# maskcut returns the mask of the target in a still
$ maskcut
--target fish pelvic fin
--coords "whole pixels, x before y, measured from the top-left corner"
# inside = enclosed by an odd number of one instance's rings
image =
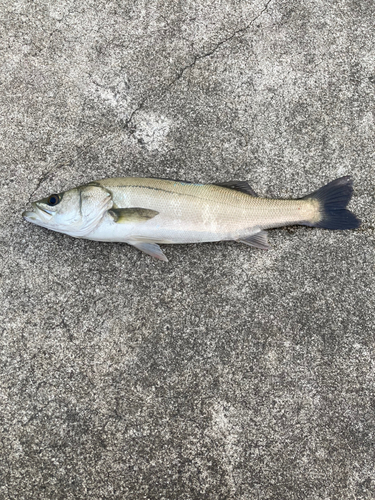
[[[167,258],[158,244],[154,243],[139,241],[129,241],[128,243],[143,252],[155,258],[163,261],[168,262]]]
[[[268,241],[267,232],[262,230],[258,232],[247,237],[244,237],[238,240],[236,240],[247,245],[251,246],[265,250],[269,250],[270,248]]]
[[[304,225],[329,229],[354,229],[360,227],[361,221],[352,212],[346,209],[353,193],[353,181],[350,176],[345,176],[332,181],[314,192],[302,198],[304,199],[318,201],[319,205],[319,210],[321,218],[316,222],[303,222]]]

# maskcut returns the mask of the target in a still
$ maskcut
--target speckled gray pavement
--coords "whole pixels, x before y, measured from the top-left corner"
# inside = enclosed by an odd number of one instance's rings
[[[0,270],[0,499],[151,499],[331,500],[375,498],[375,294],[374,273],[375,4],[373,0],[174,1],[0,0]],[[298,227],[270,231],[271,250],[266,252],[234,243],[224,243],[163,247],[170,263],[157,261],[129,246],[78,240],[31,225],[20,216],[30,201],[99,178],[118,176],[156,176],[203,182],[245,180],[260,194],[272,197],[299,197],[340,176],[350,174],[356,189],[350,207],[364,222],[358,230],[338,232]]]

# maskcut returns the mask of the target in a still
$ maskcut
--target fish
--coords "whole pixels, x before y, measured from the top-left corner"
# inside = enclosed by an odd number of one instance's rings
[[[94,181],[31,203],[33,209],[23,212],[24,219],[36,225],[74,237],[106,242],[124,242],[157,259],[169,261],[159,245],[180,244],[225,241],[235,241],[266,250],[270,248],[266,229],[294,225],[301,225],[321,228],[345,230],[358,228],[362,222],[346,208],[353,194],[353,180],[349,175],[332,181],[316,191],[297,199],[272,199],[258,196],[246,181],[234,181],[204,184],[169,179],[134,177],[110,178]]]

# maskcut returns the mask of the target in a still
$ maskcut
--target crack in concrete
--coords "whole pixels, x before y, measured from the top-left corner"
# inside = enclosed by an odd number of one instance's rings
[[[58,170],[64,166],[71,164],[72,160],[68,161],[70,162],[60,164],[52,169],[51,169],[43,174],[39,179],[36,186],[29,196],[27,204],[30,205],[31,201],[32,198],[44,181],[46,181],[49,177],[51,175]]]
[[[168,84],[168,88],[172,87],[184,74],[187,70],[193,68],[198,61],[203,59],[209,57],[215,53],[221,46],[230,41],[236,36],[245,32],[253,25],[255,21],[261,17],[263,13],[267,11],[268,7],[272,0],[268,0],[267,2],[259,14],[252,19],[249,24],[235,31],[229,36],[220,41],[209,51],[200,55],[193,55],[193,61],[180,69],[175,78]]]
[[[30,195],[28,199],[28,204],[30,204],[32,198],[37,191],[40,187],[52,174],[56,172],[60,169],[65,166],[70,166],[79,158],[90,148],[96,144],[103,136],[101,135],[92,142],[85,147],[73,158],[66,162],[61,163],[44,173],[42,175],[38,180],[36,186]],[[139,105],[133,110],[128,119],[124,123],[122,130],[124,129],[127,130],[130,136],[133,136],[136,131],[136,126],[131,126],[131,122],[135,114],[141,111],[147,99],[143,99]]]
[[[42,175],[37,182],[36,186],[30,195],[28,199],[28,204],[30,204],[32,198],[37,191],[40,187],[52,174],[56,172],[60,169],[65,166],[70,166],[79,158],[90,148],[96,144],[102,137],[102,134],[92,142],[85,147],[73,158],[56,166],[44,173]],[[136,131],[136,126],[131,126],[131,122],[135,114],[139,112],[143,107],[145,103],[146,99],[143,99],[136,109],[134,109],[127,120],[124,123],[123,129],[127,130],[130,136],[134,135]]]
[[[232,34],[220,41],[209,51],[200,55],[194,55],[192,62],[181,68],[178,72],[176,77],[168,84],[166,89],[163,93],[162,97],[164,97],[167,92],[177,81],[181,79],[186,71],[194,67],[197,62],[214,54],[220,47],[229,42],[238,35],[246,32],[254,23],[257,20],[267,11],[268,7],[272,0],[268,0],[262,10],[245,26],[233,32]],[[28,202],[30,205],[31,199],[42,184],[54,173],[64,166],[69,166],[75,161],[86,151],[96,143],[102,136],[99,136],[95,141],[83,149],[75,158],[68,161],[57,166],[43,174],[38,181],[35,188],[29,197]],[[148,98],[144,98],[136,108],[131,113],[124,123],[123,129],[127,130],[130,136],[134,135],[136,131],[136,126],[131,124],[134,116],[142,110]],[[95,83],[100,86],[98,83],[94,82]]]
[[[220,41],[209,51],[203,54],[193,56],[193,61],[180,69],[178,72],[176,77],[169,83],[164,91],[158,101],[164,97],[168,91],[176,82],[182,78],[185,72],[189,69],[193,68],[198,61],[208,57],[214,54],[221,46],[230,41],[236,36],[247,31],[254,23],[257,20],[267,11],[268,7],[272,0],[268,0],[262,10],[245,26],[235,31],[229,36]],[[130,126],[131,122],[134,117],[144,106],[147,100],[145,97],[138,107],[132,112],[130,116],[125,122],[124,126],[129,132],[132,137],[136,131],[136,126]]]
[[[128,131],[131,136],[136,132],[136,128],[135,126],[131,126],[131,122],[133,118],[138,112],[142,110],[145,103],[147,99],[145,97],[138,106],[138,107],[134,109],[131,113],[129,117],[124,123],[124,128],[128,130]]]
[[[28,204],[31,204],[31,199],[40,187],[51,175],[59,170],[65,166],[70,166],[79,158],[91,147],[97,143],[103,136],[99,136],[92,142],[85,147],[73,158],[66,162],[61,163],[44,173],[42,175],[39,179],[35,188],[30,195],[28,200]]]

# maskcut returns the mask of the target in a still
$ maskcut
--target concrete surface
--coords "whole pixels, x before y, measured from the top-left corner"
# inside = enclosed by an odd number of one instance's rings
[[[374,183],[375,3],[371,0],[176,1],[0,0],[0,164],[1,174],[0,223],[1,278],[0,307],[0,499],[375,499],[374,286]],[[335,232],[305,228],[293,228],[270,231],[271,252],[265,252],[232,243],[164,247],[170,263],[158,262],[125,245],[75,240],[25,223],[20,216],[29,201],[98,178],[126,175],[170,177],[195,181],[248,180],[255,190],[270,197],[301,196],[340,176],[351,174],[356,182],[352,208],[364,221],[357,231]]]

